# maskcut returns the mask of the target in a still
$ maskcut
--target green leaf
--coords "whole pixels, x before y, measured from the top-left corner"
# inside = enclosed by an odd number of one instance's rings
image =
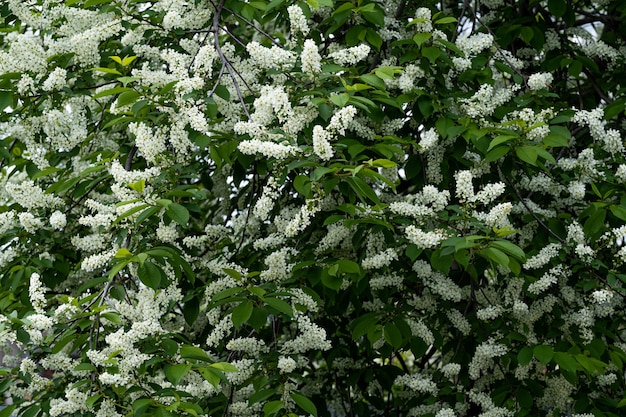
[[[102,91],[92,96],[94,97],[91,98],[95,99],[112,95],[119,94],[124,92],[133,91],[131,88],[123,87],[115,87],[110,89]]]
[[[150,405],[152,405],[153,401],[151,399],[147,398],[142,398],[135,400],[132,405],[133,411],[134,412],[133,416],[135,417],[139,417],[144,414]]]
[[[139,265],[137,270],[138,276],[141,282],[148,287],[156,290],[160,288],[162,279],[162,270],[156,265],[149,261],[147,261],[140,265]]]
[[[625,208],[621,206],[614,205],[610,205],[609,208],[612,214],[616,217],[622,220],[626,220],[626,208]]]
[[[356,193],[359,198],[364,201],[368,199],[372,201],[377,204],[380,204],[380,200],[370,185],[360,178],[355,176],[356,177],[347,177],[346,180],[350,185]]]
[[[216,369],[222,372],[231,372],[231,373],[239,371],[237,367],[227,362],[217,362],[209,365],[209,367]]]
[[[164,368],[164,372],[169,382],[171,382],[175,386],[179,384],[182,379],[191,369],[193,365],[187,364],[177,364],[173,365],[169,365]]]
[[[432,37],[432,33],[430,32],[421,32],[413,36],[413,41],[419,46],[420,46],[427,41]]]
[[[205,351],[198,347],[193,346],[189,345],[182,345],[180,348],[180,354],[182,358],[190,360],[210,361],[209,357]]]
[[[263,408],[264,414],[265,417],[268,417],[273,415],[283,408],[283,402],[279,400],[275,400],[277,401],[272,401],[265,404]]]
[[[256,392],[249,397],[248,402],[249,405],[252,405],[256,403],[261,402],[266,400],[276,393],[276,389],[265,389]]]
[[[253,304],[251,300],[246,300],[233,309],[231,318],[234,325],[236,328],[240,327],[244,323],[251,317],[253,309]]]
[[[438,59],[441,54],[441,50],[438,48],[433,46],[431,47],[423,47],[422,50],[422,55],[427,58],[433,63]]]
[[[125,258],[133,255],[132,254],[127,248],[120,248],[116,253],[114,257],[117,258]]]
[[[505,253],[498,249],[494,247],[487,247],[480,251],[480,254],[490,260],[498,264],[506,267],[509,263],[509,257]]]
[[[543,345],[539,345],[534,347],[533,353],[534,357],[538,360],[543,364],[548,364],[551,360],[553,356],[554,352],[552,346]]]
[[[202,377],[206,380],[217,389],[219,386],[223,374],[217,371],[207,367],[201,367],[196,370],[202,375]]]
[[[186,227],[189,221],[189,211],[183,206],[179,204],[175,203],[171,203],[164,208],[168,217],[183,227]]]
[[[567,353],[563,352],[555,352],[553,356],[554,361],[559,367],[561,369],[565,371],[575,373],[580,367],[577,362],[574,358],[572,354]]]
[[[133,103],[137,101],[137,99],[142,95],[135,91],[127,91],[125,92],[120,94],[120,95],[117,100],[117,105],[118,107],[122,107]]]
[[[503,143],[509,142],[511,141],[519,138],[519,136],[513,135],[500,135],[491,140],[491,141],[488,148],[487,147],[487,151],[489,151],[495,147]]]
[[[343,93],[339,94],[330,96],[330,100],[336,105],[340,107],[344,107],[347,104],[350,99],[350,97],[348,93]]]
[[[532,146],[526,145],[515,148],[515,152],[519,159],[529,164],[536,166],[536,162],[538,154],[537,151],[537,146]]]
[[[318,412],[316,407],[313,402],[303,395],[296,392],[291,392],[290,395],[291,397],[298,406],[307,413],[316,417],[318,416]]]
[[[290,317],[293,317],[293,311],[291,305],[284,301],[280,299],[272,297],[262,297],[263,301],[276,310],[280,312],[285,314]]]
[[[440,25],[452,23],[456,23],[457,21],[457,19],[455,17],[449,16],[448,17],[444,17],[434,21],[434,23]]]
[[[118,75],[122,75],[122,73],[114,69],[101,67],[95,67],[97,68],[92,68],[89,70],[94,71],[101,72]]]
[[[548,0],[548,7],[549,11],[557,17],[560,17],[564,16],[567,10],[567,4],[565,0]]]
[[[384,325],[383,334],[386,342],[396,349],[399,349],[402,345],[403,340],[402,333],[394,323],[388,323]]]
[[[525,253],[520,247],[509,241],[505,240],[498,240],[490,242],[490,246],[498,249],[508,254],[516,259],[521,262],[524,262],[526,258]]]
[[[524,366],[525,366],[530,363],[531,360],[533,356],[533,350],[529,347],[523,347],[518,353],[517,357],[519,365]]]

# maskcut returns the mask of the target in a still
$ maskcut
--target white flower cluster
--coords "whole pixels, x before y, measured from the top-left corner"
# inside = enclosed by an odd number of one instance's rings
[[[303,49],[301,55],[302,70],[303,72],[312,76],[321,72],[322,71],[321,62],[321,57],[318,51],[318,47],[316,43],[312,39],[307,39],[304,43]]]
[[[320,254],[330,249],[334,249],[347,239],[351,234],[350,229],[346,227],[340,222],[336,223],[330,224],[327,227],[327,231],[324,237],[319,241],[317,246],[315,249],[315,254]]]
[[[309,350],[319,350],[326,351],[332,347],[330,341],[327,340],[325,330],[319,326],[311,322],[310,318],[304,315],[299,315],[297,318],[297,326],[300,333],[296,338],[285,342],[281,350],[282,353],[287,354],[292,354],[303,353]]]
[[[429,375],[416,374],[408,375],[410,374],[406,374],[398,376],[395,380],[393,384],[401,387],[406,387],[416,392],[423,393],[427,393],[433,395],[437,395],[438,390],[436,384]]]
[[[508,87],[496,88],[489,84],[483,84],[477,92],[472,97],[458,100],[461,105],[461,109],[470,117],[476,119],[482,119],[493,114],[496,108],[506,103],[513,97],[515,92],[520,89],[519,85],[515,84]]]
[[[414,27],[417,32],[432,32],[433,28],[432,21],[432,14],[431,10],[425,7],[421,7],[416,10],[415,18],[412,22]]]
[[[274,45],[270,48],[265,47],[254,40],[246,45],[246,49],[254,63],[263,69],[280,69],[295,62],[295,56],[292,52]]]
[[[583,110],[577,110],[572,120],[574,122],[582,126],[588,126],[590,133],[594,140],[598,141],[606,151],[612,154],[621,153],[625,151],[623,140],[620,132],[614,129],[605,129],[606,121],[603,120],[604,110],[599,107],[591,111]]]
[[[419,248],[424,249],[433,248],[438,246],[443,240],[447,238],[446,234],[442,231],[430,231],[426,232],[420,229],[413,225],[406,226],[405,233],[407,238]]]
[[[529,78],[527,82],[528,86],[531,90],[538,90],[545,89],[549,87],[554,78],[552,74],[548,73],[542,73],[538,73],[532,74]]]
[[[528,290],[529,293],[537,295],[542,293],[550,287],[558,282],[559,277],[565,276],[568,274],[564,266],[558,265],[549,270],[549,271],[543,274],[541,278],[534,282],[529,285]]]
[[[297,365],[295,360],[294,359],[290,357],[286,357],[281,355],[278,361],[277,366],[281,374],[289,373],[293,372],[296,368]]]
[[[135,137],[135,144],[140,153],[149,163],[156,164],[160,155],[166,151],[166,135],[163,129],[158,128],[154,130],[150,128],[147,124],[142,122],[138,123],[134,122],[129,124],[128,129]]]
[[[475,212],[473,214],[476,219],[484,221],[487,226],[501,228],[511,226],[508,216],[511,212],[513,207],[510,202],[498,204],[490,209],[489,213]]]
[[[61,199],[52,193],[48,194],[31,180],[25,180],[18,183],[10,182],[5,185],[5,190],[15,202],[24,208],[28,209],[41,208],[55,208],[61,206],[63,204]]]
[[[427,287],[431,289],[433,293],[437,294],[446,300],[457,302],[461,301],[462,297],[462,289],[451,279],[445,276],[440,272],[433,270],[430,264],[422,260],[418,260],[413,264],[412,268],[417,274],[417,276],[423,280]]]
[[[30,212],[23,212],[18,214],[18,218],[21,225],[27,233],[35,234],[43,228],[43,224],[42,220],[36,217]]]
[[[86,401],[89,396],[88,393],[81,392],[74,388],[68,388],[65,393],[66,400],[63,399],[55,398],[50,401],[50,416],[54,417],[64,415],[70,415],[79,412],[89,412]]]
[[[263,340],[250,337],[239,337],[231,340],[227,343],[226,348],[231,351],[237,351],[244,352],[249,355],[253,358],[258,357],[262,353],[269,351]]]
[[[505,184],[501,182],[487,184],[473,197],[472,201],[480,203],[486,205],[492,202],[505,192]]]
[[[305,36],[309,33],[310,29],[306,18],[303,13],[302,8],[297,5],[290,5],[287,9],[289,15],[291,30],[292,34],[301,33]]]
[[[241,141],[237,148],[243,153],[248,155],[261,154],[269,158],[274,158],[279,160],[283,160],[296,155],[300,152],[296,146],[275,143],[256,139]]]
[[[342,66],[352,66],[364,59],[369,55],[371,48],[366,44],[360,44],[360,45],[337,51],[329,54],[328,57],[334,60],[338,64]]]
[[[380,269],[385,267],[391,264],[391,262],[398,259],[398,254],[395,248],[390,248],[382,252],[365,258],[361,263],[362,268],[366,270]]]
[[[448,363],[441,368],[442,373],[448,378],[452,378],[459,374],[461,370],[461,365],[457,363]]]
[[[489,340],[482,343],[476,348],[476,351],[469,365],[469,377],[475,380],[479,378],[482,372],[486,372],[493,364],[493,358],[505,355],[507,352],[507,347],[501,343],[497,343],[493,340]]]
[[[42,283],[40,279],[40,275],[37,273],[32,273],[30,277],[29,284],[29,298],[35,312],[42,314],[44,313],[44,309],[47,303],[45,296],[46,287]]]
[[[54,228],[52,229],[60,230],[64,229],[67,223],[66,215],[60,211],[56,210],[52,214],[49,221],[51,226]]]
[[[67,71],[61,67],[57,67],[50,73],[47,79],[43,82],[42,87],[43,90],[49,92],[55,90],[59,90],[66,86],[66,81]]]
[[[458,309],[452,309],[447,312],[447,317],[455,328],[460,331],[464,335],[469,335],[471,331],[471,325],[467,319]]]
[[[260,272],[260,278],[264,281],[281,281],[289,278],[294,264],[290,264],[288,261],[290,256],[295,256],[297,252],[292,248],[284,247],[268,255],[265,259],[264,263],[268,268]]]
[[[465,33],[459,36],[455,42],[458,48],[468,57],[474,56],[484,50],[490,48],[493,44],[494,39],[492,35],[480,32],[469,35]]]
[[[277,179],[274,177],[269,177],[266,184],[263,188],[262,194],[255,204],[253,211],[253,215],[262,221],[267,220],[271,211],[274,207],[276,201],[280,194],[278,190],[279,186]]]
[[[433,149],[438,144],[439,140],[439,136],[434,128],[431,128],[421,134],[421,138],[419,142],[419,152],[424,153]]]
[[[319,125],[315,125],[313,129],[312,137],[313,143],[313,147],[314,153],[320,157],[323,161],[327,161],[331,159],[334,155],[334,151],[330,143],[333,138],[332,134]]]
[[[523,266],[526,269],[538,269],[548,264],[553,257],[557,256],[562,248],[562,245],[557,243],[551,243],[541,249],[538,253],[527,259]]]

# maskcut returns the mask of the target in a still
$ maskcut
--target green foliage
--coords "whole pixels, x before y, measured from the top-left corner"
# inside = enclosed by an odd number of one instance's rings
[[[621,415],[626,404],[624,396],[626,261],[626,154],[622,137],[626,104],[623,82],[626,5],[619,1],[433,2],[353,0],[157,1],[73,0],[62,2],[13,0],[0,3],[0,348],[0,393],[12,399],[0,416],[334,416]]]

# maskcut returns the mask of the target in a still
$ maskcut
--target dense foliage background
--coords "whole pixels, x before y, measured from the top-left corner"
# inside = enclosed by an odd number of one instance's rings
[[[1,393],[7,398],[3,416],[375,416],[616,416],[624,414],[626,208],[625,112],[626,3],[619,0],[478,0],[474,1],[266,0],[7,0],[0,2],[0,280]]]

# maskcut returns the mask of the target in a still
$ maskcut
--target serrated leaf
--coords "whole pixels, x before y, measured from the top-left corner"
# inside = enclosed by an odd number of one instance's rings
[[[128,91],[121,93],[117,100],[117,105],[118,107],[122,107],[133,103],[137,101],[137,99],[142,95],[137,92],[133,90],[129,91]]]
[[[209,365],[209,367],[216,369],[223,372],[237,372],[239,371],[237,367],[227,362],[217,362]]]
[[[434,21],[435,24],[444,25],[442,24],[456,23],[457,21],[457,19],[451,16],[447,16],[449,17],[444,17]]]
[[[553,356],[554,361],[558,365],[560,369],[570,372],[575,373],[579,368],[578,362],[574,358],[571,354],[563,352],[555,352]]]
[[[500,135],[491,140],[491,141],[487,150],[488,151],[499,145],[519,138],[519,136],[511,135]]]
[[[133,255],[132,254],[127,248],[120,248],[116,253],[114,257],[117,258],[125,258]]]
[[[171,203],[164,208],[168,217],[183,227],[186,227],[189,221],[189,211],[183,206],[179,204],[175,203]]]
[[[164,372],[169,382],[170,382],[175,386],[179,384],[183,377],[187,375],[187,374],[191,369],[193,365],[187,364],[177,364],[173,365],[169,365],[164,368]]]
[[[318,416],[318,412],[316,407],[312,401],[303,395],[296,392],[291,392],[290,395],[291,397],[298,406],[307,413],[316,417]]]
[[[263,297],[263,301],[276,310],[289,316],[289,317],[293,317],[293,312],[292,308],[290,304],[280,299],[272,297]]]
[[[152,289],[156,290],[160,288],[162,279],[161,270],[158,266],[148,260],[142,264],[138,266],[137,273],[140,280],[143,284]]]
[[[505,240],[498,240],[490,243],[490,247],[491,246],[500,250],[512,256],[518,260],[518,261],[523,262],[526,257],[524,251],[520,247],[509,241]]]
[[[533,355],[533,350],[529,347],[523,347],[518,353],[517,357],[519,365],[524,366],[528,365],[532,359]]]
[[[394,323],[388,323],[384,325],[383,334],[386,342],[390,345],[396,349],[401,348],[403,339],[401,331],[398,328]]]
[[[494,247],[487,247],[480,251],[480,254],[484,256],[488,259],[498,264],[506,267],[509,263],[509,257],[505,253],[498,249]]]
[[[246,300],[233,309],[231,317],[233,324],[237,328],[244,324],[251,317],[253,309],[253,304],[250,300]]]
[[[527,163],[535,166],[538,154],[536,146],[530,146],[526,145],[515,148],[515,152],[519,159]]]
[[[263,408],[264,414],[264,416],[270,416],[276,413],[281,409],[283,408],[283,402],[279,400],[275,400],[277,401],[272,401],[265,404]]]
[[[332,95],[330,99],[333,103],[339,107],[343,107],[347,104],[350,99],[350,97],[348,93],[340,93],[342,94]]]
[[[552,346],[542,345],[537,345],[533,350],[533,354],[535,358],[545,365],[549,363],[553,356],[554,352]]]

